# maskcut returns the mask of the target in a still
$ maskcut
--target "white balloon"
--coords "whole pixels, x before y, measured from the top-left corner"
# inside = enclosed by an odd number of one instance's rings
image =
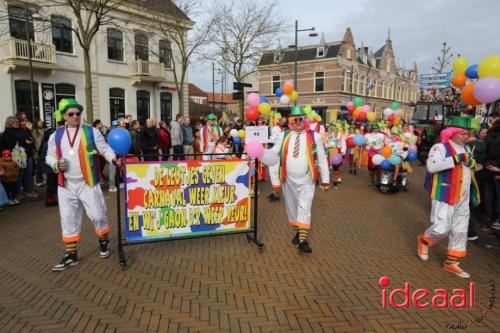
[[[232,137],[236,137],[240,134],[238,134],[238,130],[234,129],[231,129],[229,133],[230,136]]]
[[[372,163],[376,165],[380,165],[385,158],[381,155],[379,154],[375,154],[372,158]]]
[[[261,162],[265,164],[265,165],[272,166],[276,165],[279,161],[279,157],[277,153],[274,151],[270,149],[264,149],[264,151],[261,158]]]
[[[390,108],[385,108],[383,112],[385,117],[387,118],[392,115],[394,111]]]
[[[283,105],[288,105],[290,102],[290,97],[284,94],[280,97],[280,104]]]

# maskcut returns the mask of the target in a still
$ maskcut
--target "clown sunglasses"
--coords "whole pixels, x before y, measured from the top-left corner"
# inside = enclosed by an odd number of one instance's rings
[[[81,116],[81,112],[72,112],[68,113],[69,118],[70,117],[74,117],[73,116],[79,117]]]
[[[303,122],[307,119],[306,118],[305,116],[292,116],[294,117],[289,117],[288,119],[290,123],[294,123]]]

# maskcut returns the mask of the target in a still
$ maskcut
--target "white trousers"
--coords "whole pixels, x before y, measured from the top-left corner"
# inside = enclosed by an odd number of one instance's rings
[[[215,142],[208,142],[207,146],[207,150],[205,151],[203,156],[203,160],[212,160],[212,156],[210,155],[204,155],[207,154],[212,154],[214,150],[216,145]]]
[[[81,226],[84,208],[87,215],[94,224],[97,235],[103,235],[109,232],[109,225],[107,217],[107,210],[103,194],[99,185],[90,188],[84,181],[73,181],[65,180],[65,187],[58,187],[58,194],[59,210],[61,218],[62,238],[64,242],[69,242],[78,241],[80,237]]]
[[[315,184],[310,181],[304,184],[298,182],[293,180],[289,177],[287,177],[286,181],[283,185],[283,194],[285,201],[289,223],[289,225],[295,228],[299,228],[309,230],[311,225],[311,209],[314,196]],[[304,175],[304,177],[311,177],[308,175]]]
[[[276,189],[280,187],[280,177],[279,173],[280,163],[278,162],[277,164],[268,167],[269,171],[270,179],[273,189]]]
[[[449,237],[447,254],[451,256],[460,257],[464,257],[466,254],[468,227],[470,215],[469,200],[470,193],[468,191],[466,194],[458,204],[452,206],[440,201],[432,200],[431,216],[430,216],[432,225],[424,232],[424,239],[431,245],[444,238]]]

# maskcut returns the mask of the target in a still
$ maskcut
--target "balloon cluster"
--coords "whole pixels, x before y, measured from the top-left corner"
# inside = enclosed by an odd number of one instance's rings
[[[388,145],[385,145],[377,154],[373,155],[371,160],[374,165],[378,165],[383,169],[389,169],[393,166],[398,165],[402,163],[402,158],[398,155],[394,153],[392,148]],[[408,149],[408,153],[406,159],[411,162],[417,159],[417,148],[415,144],[410,144]]]
[[[289,103],[297,100],[299,95],[297,91],[294,89],[294,85],[292,81],[286,81],[283,87],[279,87],[275,89],[275,94],[279,99],[280,97],[280,104],[283,105],[288,105]]]
[[[268,117],[271,113],[271,106],[266,97],[264,96],[259,96],[259,94],[254,92],[247,95],[247,102],[250,107],[246,110],[244,112],[245,119],[249,121],[255,121],[261,116]]]
[[[400,105],[397,101],[392,102],[392,103],[390,108],[386,108],[383,112],[384,116],[389,124],[395,126],[399,126],[401,123],[401,117],[404,115],[402,110],[400,109]]]
[[[245,131],[242,129],[238,130],[236,129],[231,129],[229,133],[230,136],[232,137],[233,143],[238,144],[240,144],[245,137]]]
[[[469,65],[468,61],[465,57],[461,56],[454,60],[452,66],[455,74],[451,80],[452,85],[458,88],[462,89],[461,96],[462,101],[467,104],[473,106],[490,103],[500,99],[500,55],[491,55],[482,59],[479,64]],[[475,81],[472,81],[466,85],[467,79],[474,80],[479,79]]]
[[[377,117],[375,112],[372,112],[370,106],[366,104],[364,105],[363,106],[363,101],[361,97],[355,97],[352,101],[347,103],[347,109],[348,111],[354,119],[361,120],[369,120],[367,121],[372,122],[376,121]]]

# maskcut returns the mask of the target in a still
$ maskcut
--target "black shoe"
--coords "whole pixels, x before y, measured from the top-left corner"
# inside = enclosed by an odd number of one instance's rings
[[[270,199],[274,196],[274,193],[272,193],[265,198]]]
[[[293,241],[291,241],[293,245],[299,245],[300,240],[299,237],[299,232],[297,232],[295,236],[292,240]]]
[[[52,271],[57,272],[62,271],[70,267],[77,265],[79,262],[78,257],[76,253],[71,254],[66,252],[62,260],[52,268]]]
[[[355,169],[353,172],[354,176],[355,175],[357,174],[357,170]]]
[[[269,199],[271,202],[275,202],[280,200],[280,197],[273,194],[272,194]]]
[[[99,239],[100,247],[100,255],[99,253],[100,258],[106,258],[110,256],[110,248],[109,239]]]
[[[298,247],[300,251],[301,252],[306,253],[310,253],[312,252],[312,248],[309,245],[307,241],[304,241],[300,243]]]

